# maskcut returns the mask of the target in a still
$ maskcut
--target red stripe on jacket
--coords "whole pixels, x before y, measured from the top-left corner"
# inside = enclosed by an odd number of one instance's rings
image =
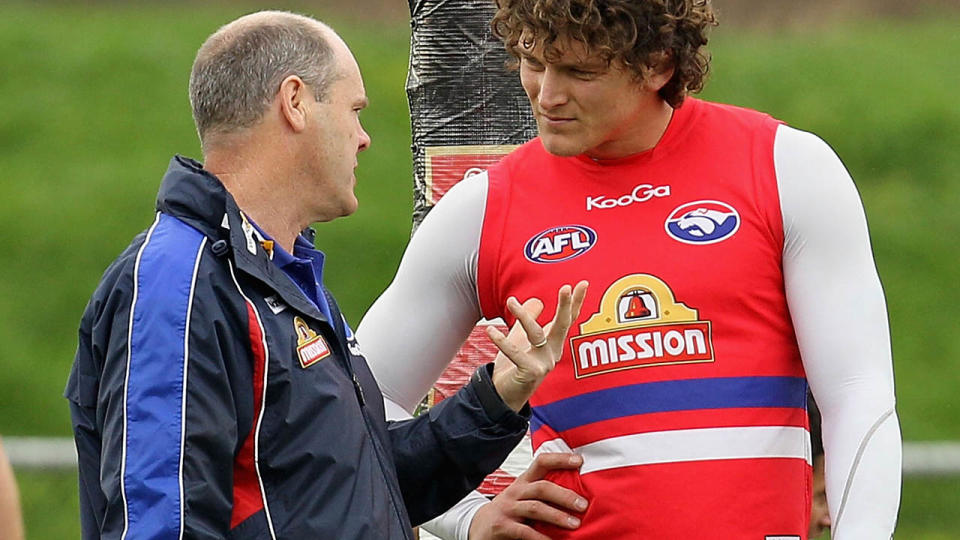
[[[262,405],[264,372],[266,365],[266,352],[263,345],[263,332],[252,304],[247,302],[249,336],[253,361],[253,386],[254,414],[251,428],[234,462],[233,508],[231,519],[231,530],[264,507],[254,455],[257,427],[259,423]]]

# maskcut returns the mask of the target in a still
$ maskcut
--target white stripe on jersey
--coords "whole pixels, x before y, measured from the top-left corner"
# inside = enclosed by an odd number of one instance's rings
[[[811,452],[808,432],[805,428],[785,426],[750,426],[738,427],[674,430],[627,435],[598,441],[571,449],[562,439],[554,439],[544,442],[535,453],[552,452],[574,452],[583,456],[584,462],[580,470],[581,474],[631,466],[713,460],[772,458],[788,458],[803,459],[811,464]]]

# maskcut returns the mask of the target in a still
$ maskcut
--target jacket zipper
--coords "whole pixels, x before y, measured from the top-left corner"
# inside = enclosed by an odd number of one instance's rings
[[[323,287],[323,292],[331,309],[331,314],[333,318],[332,325],[335,331],[338,346],[341,353],[338,357],[351,378],[367,431],[370,437],[376,453],[383,478],[386,485],[404,536],[410,539],[413,532],[402,525],[410,519],[404,519],[400,509],[405,507],[402,501],[402,497],[398,499],[399,484],[395,489],[386,470],[387,455],[372,425],[363,390],[350,362],[349,349],[344,341],[345,335],[344,321],[337,303],[331,294]]]

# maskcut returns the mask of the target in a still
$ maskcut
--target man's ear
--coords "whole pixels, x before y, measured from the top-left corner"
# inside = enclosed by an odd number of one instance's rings
[[[308,100],[312,99],[312,94],[302,79],[296,75],[292,75],[285,78],[281,83],[275,99],[279,100],[279,108],[281,116],[293,131],[298,133],[306,129]]]
[[[650,91],[657,92],[670,81],[675,71],[675,66],[672,56],[668,50],[650,55],[650,63],[643,69],[643,84]]]

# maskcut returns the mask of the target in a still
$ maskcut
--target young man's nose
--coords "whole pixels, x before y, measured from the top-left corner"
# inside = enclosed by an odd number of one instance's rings
[[[568,101],[568,95],[566,86],[561,75],[555,70],[549,68],[545,70],[540,79],[538,99],[541,109],[545,111],[555,108],[564,104]]]

